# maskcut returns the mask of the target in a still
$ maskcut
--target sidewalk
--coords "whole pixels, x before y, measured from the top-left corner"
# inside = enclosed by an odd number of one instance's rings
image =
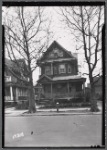
[[[98,112],[90,112],[90,108],[60,108],[58,113],[56,109],[41,109],[37,108],[37,112],[32,114],[28,114],[28,112],[27,114],[28,110],[17,110],[13,107],[11,108],[6,108],[5,110],[5,114],[6,118],[8,116],[49,116],[64,115],[92,115],[92,114],[96,115],[100,115],[102,114],[101,109],[102,108],[98,108],[101,110]]]
[[[15,107],[11,107],[13,108],[6,108],[5,111],[5,116],[19,116],[28,111],[26,110],[16,110]]]

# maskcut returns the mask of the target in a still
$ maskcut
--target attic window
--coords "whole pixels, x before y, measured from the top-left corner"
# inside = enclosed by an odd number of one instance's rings
[[[50,58],[53,58],[54,56],[53,52],[52,54],[51,52],[49,55]]]
[[[57,57],[63,57],[63,52],[60,50],[56,48],[54,49],[53,50],[54,55],[55,59]]]
[[[57,52],[55,52],[54,55],[55,58],[59,57],[58,56]]]

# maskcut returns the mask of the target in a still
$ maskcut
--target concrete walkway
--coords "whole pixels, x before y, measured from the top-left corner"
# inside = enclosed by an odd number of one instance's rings
[[[28,111],[26,110],[16,110],[15,107],[11,107],[13,108],[6,108],[5,111],[5,116],[19,116]]]

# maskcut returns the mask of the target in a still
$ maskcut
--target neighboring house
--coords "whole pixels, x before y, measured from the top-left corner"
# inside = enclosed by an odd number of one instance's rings
[[[100,77],[95,77],[94,80],[94,90],[96,98],[101,98],[102,96],[103,91],[102,82],[102,76],[98,76]],[[88,87],[90,90],[90,84],[89,82]]]
[[[42,98],[49,99],[68,99],[68,100],[73,98],[80,93],[83,92],[84,85],[86,80],[86,78],[84,78],[79,75],[78,74],[78,61],[76,55],[72,54],[55,41],[54,41],[43,55],[37,62],[38,66],[41,68],[41,76],[40,74],[39,79],[37,82],[37,86],[35,86],[37,93],[37,88],[39,84],[42,86],[41,92]],[[40,96],[39,97],[40,99]]]
[[[97,76],[94,80],[95,84],[94,82],[95,91],[95,94],[98,95],[102,95],[102,76],[98,77]]]
[[[19,78],[22,78],[20,69],[18,69],[20,68],[16,65],[17,64],[8,59],[5,59],[5,63],[4,61],[5,65],[4,76],[5,80],[4,83],[5,93],[4,93],[5,95],[4,100],[5,98],[5,102],[17,102],[21,100],[27,100],[25,99],[29,96],[28,94],[29,92],[27,83],[24,82],[15,77],[15,73]],[[23,59],[18,59],[20,60],[17,60],[21,67],[21,69],[27,73],[27,70],[25,62]],[[28,77],[27,76],[23,76],[23,79],[27,81],[28,81]]]

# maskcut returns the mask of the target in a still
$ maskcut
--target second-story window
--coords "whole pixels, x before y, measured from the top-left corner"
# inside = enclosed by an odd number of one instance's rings
[[[61,74],[62,73],[66,73],[66,71],[65,64],[61,64],[60,66],[59,64],[59,73]]]
[[[46,75],[50,75],[51,73],[51,71],[50,66],[46,66],[45,69],[45,73]]]
[[[54,74],[57,74],[57,68],[58,67],[54,66]]]
[[[71,73],[71,67],[72,66],[68,65],[68,73]]]

